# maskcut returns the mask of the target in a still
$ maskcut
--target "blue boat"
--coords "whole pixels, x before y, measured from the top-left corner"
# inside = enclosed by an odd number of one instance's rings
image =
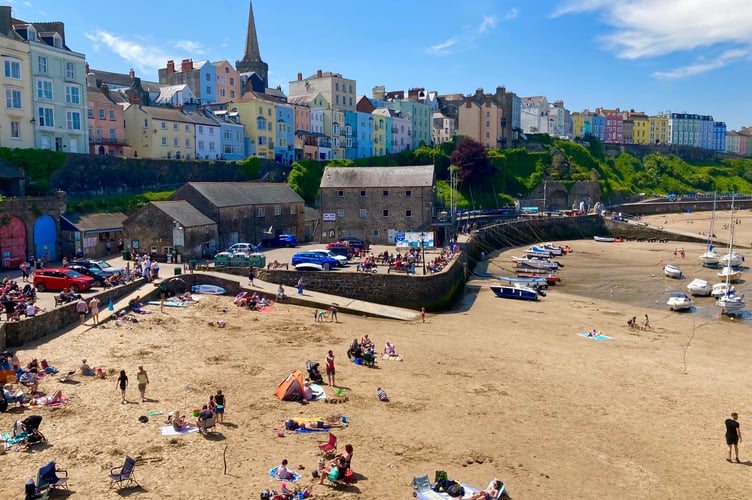
[[[509,283],[509,284],[494,285],[490,287],[494,294],[500,298],[507,298],[523,300],[535,301],[539,300],[539,296],[545,296],[545,292],[541,288],[546,285],[546,278],[527,278],[505,277],[501,276],[496,278]]]

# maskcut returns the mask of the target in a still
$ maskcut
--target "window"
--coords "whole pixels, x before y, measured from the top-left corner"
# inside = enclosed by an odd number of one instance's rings
[[[265,217],[265,207],[257,207],[257,216],[258,218],[262,218]]]
[[[281,214],[281,206],[275,206],[274,209],[274,215],[276,216],[280,216]]]
[[[91,107],[88,107],[87,110],[87,116],[88,118],[92,118],[94,117],[93,110]]]
[[[177,138],[174,138],[173,143],[174,147],[180,147],[179,138],[175,137]]]
[[[205,145],[204,141],[199,141],[198,144],[198,148],[199,150],[203,150],[205,149]]]
[[[366,197],[366,192],[365,190],[361,190],[360,193],[360,197]]]
[[[173,130],[177,131],[178,129],[179,131],[179,127],[178,123],[173,123]]]
[[[113,110],[109,110],[109,120],[111,121],[115,121],[116,117],[115,116],[115,111]]]
[[[372,236],[376,237],[380,236],[378,235],[380,234],[378,229],[373,229],[372,234]]]
[[[214,127],[209,127],[209,135],[212,136],[214,135],[214,131],[215,131]]]
[[[229,79],[229,83],[232,87],[233,86],[235,85],[234,78],[235,77],[230,77]]]
[[[117,142],[116,131],[115,129],[111,128],[109,130],[109,138],[112,143],[116,143]]]
[[[218,78],[221,84],[224,85],[226,84],[226,76],[224,75],[219,75]]]
[[[222,88],[221,91],[221,97],[224,98],[226,97],[226,89]]]
[[[11,59],[4,59],[4,74],[6,78],[18,79],[19,81],[21,78],[21,64],[19,60]]]
[[[167,137],[163,136],[162,136],[161,140],[161,144],[164,146],[167,146]]]
[[[405,212],[405,217],[412,217],[412,210],[410,209],[406,209]]]
[[[14,88],[6,88],[6,107],[9,109],[22,109],[22,94],[20,89]]]
[[[382,212],[382,216],[385,217],[389,217],[389,210],[387,209],[383,209]]]
[[[206,73],[206,78],[204,79],[208,82],[211,82],[211,75],[210,73]]]
[[[47,57],[43,56],[39,56],[38,59],[38,72],[44,74],[48,73]]]
[[[96,130],[96,140],[98,143],[102,141],[102,129],[98,127]]]
[[[362,218],[366,218],[367,216],[367,210],[365,209],[360,209],[359,212],[359,216]]]
[[[80,104],[80,88],[77,86],[65,86],[65,102],[69,104]]]
[[[190,126],[189,124],[185,124],[184,130],[187,132],[190,132]]]
[[[343,209],[338,209],[337,212],[337,217],[342,218],[346,217],[345,216],[345,210]]]
[[[405,197],[411,197],[412,195],[412,191],[410,190],[406,190],[405,193]]]
[[[71,80],[75,80],[76,76],[75,67],[74,63],[68,62],[66,62],[66,78]]]
[[[166,130],[167,128],[166,122],[162,121],[164,122],[161,122],[161,128],[162,130]],[[103,115],[102,117],[100,112],[100,115],[103,119]]]
[[[14,138],[20,138],[20,122],[18,121],[12,121],[10,122],[11,126],[11,137]]]
[[[54,110],[51,108],[43,106],[38,107],[38,125],[41,127],[54,127]]]
[[[51,80],[43,79],[37,79],[37,98],[42,99],[53,100],[53,89]]]
[[[211,141],[209,143],[209,151],[215,151],[215,142]]]
[[[185,139],[185,148],[189,148],[191,147],[190,143],[190,139]]]
[[[338,190],[337,193],[337,197],[340,198],[344,198],[344,191],[342,190]]]
[[[230,94],[230,98],[235,100],[236,94],[235,90],[231,90]]]
[[[292,205],[290,208],[290,214],[292,215],[296,215],[297,213],[297,207],[296,205]]]
[[[148,119],[144,119],[143,126],[143,128],[148,128],[149,124],[148,126]]]
[[[212,87],[207,85],[205,91],[206,94],[208,95],[212,94]]]
[[[76,111],[66,111],[66,124],[68,130],[81,130],[81,116],[80,112]]]
[[[384,197],[388,197],[389,195],[389,191],[384,189],[382,193]]]

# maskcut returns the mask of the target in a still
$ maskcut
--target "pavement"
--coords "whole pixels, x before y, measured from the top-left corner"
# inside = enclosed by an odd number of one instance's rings
[[[406,321],[413,321],[419,319],[419,312],[413,310],[395,307],[308,290],[301,295],[292,287],[285,287],[286,303],[321,309],[335,304],[340,313],[357,314]],[[211,267],[209,271],[196,271],[196,275],[207,273],[229,280],[238,282],[243,290],[259,292],[272,297],[276,296],[278,284],[265,282],[259,279],[254,280],[255,287],[247,287],[247,279],[241,276],[215,271]],[[306,249],[325,248],[325,245],[318,243],[300,245],[294,248],[265,249],[266,261],[290,262],[293,254]],[[47,311],[55,309],[54,296],[60,292],[37,292],[37,305]],[[172,263],[160,263],[160,278],[165,279],[175,276],[175,268],[181,267],[181,273],[189,272],[184,264]],[[148,290],[142,287],[113,304],[115,310],[125,308],[130,300],[137,295],[144,295],[148,291],[153,291],[153,284],[144,283]],[[125,267],[127,262],[120,254],[102,258],[112,266]],[[5,270],[2,275],[18,281],[22,287],[20,269]],[[348,266],[337,269],[333,272],[357,272],[357,260],[354,259]],[[372,246],[371,250],[376,254],[385,250],[395,252],[395,246]],[[98,293],[101,288],[95,288],[80,293],[86,299]],[[107,304],[100,304],[100,318],[108,318]],[[62,262],[52,262],[45,267],[60,267]],[[86,329],[92,327],[92,320],[88,319],[85,326],[79,328]],[[426,250],[426,254],[428,261],[433,250]],[[422,273],[420,266],[415,272]],[[199,260],[199,265],[205,262]]]

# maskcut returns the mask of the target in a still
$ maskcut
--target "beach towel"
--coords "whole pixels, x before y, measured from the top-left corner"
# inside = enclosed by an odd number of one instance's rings
[[[417,492],[415,496],[417,499],[424,500],[440,500],[453,499],[447,493],[441,492],[443,493],[436,492],[432,490],[421,492]],[[465,491],[465,496],[469,496],[473,494],[478,492],[479,490],[463,482],[462,481],[462,485]]]
[[[274,310],[269,306],[260,306],[256,308],[256,311],[263,312],[273,312]]]
[[[31,399],[30,406],[35,407],[55,407],[69,402],[70,398],[64,395],[61,395],[60,400],[53,402],[47,402],[47,397],[43,397]]]
[[[401,355],[383,354],[381,358],[382,360],[386,360],[403,361],[404,357]]]
[[[281,479],[276,476],[276,473],[279,467],[280,466],[276,466],[271,469],[270,469],[268,474],[273,478],[279,481],[284,481],[295,482],[301,478],[301,474],[297,472],[293,471],[289,471],[293,474],[293,477],[284,479]]]
[[[578,334],[579,336],[589,338],[596,340],[610,340],[612,337],[600,334],[596,335],[597,336],[592,336],[587,332]]]
[[[186,302],[176,301],[174,300],[164,301],[164,306],[171,307],[187,307],[188,304]],[[162,304],[158,301],[150,301],[146,304],[151,305],[159,305]]]
[[[9,444],[15,444],[23,442],[28,436],[28,433],[22,432],[14,437],[8,433],[2,433],[2,440]]]
[[[327,397],[323,387],[317,384],[311,384],[310,387],[313,393],[313,400],[317,400],[326,399]]]
[[[185,425],[180,431],[176,431],[172,425],[169,425],[161,427],[161,434],[164,436],[172,436],[181,435],[193,432],[197,432],[199,430],[197,426],[190,424]]]

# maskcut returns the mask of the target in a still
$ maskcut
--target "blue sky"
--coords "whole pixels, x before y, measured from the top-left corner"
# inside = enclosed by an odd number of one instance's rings
[[[338,72],[357,81],[359,94],[371,95],[373,85],[384,85],[389,90],[423,87],[443,93],[473,93],[479,86],[491,93],[500,84],[521,96],[544,95],[551,101],[561,99],[572,112],[597,107],[631,109],[653,114],[663,111],[709,114],[732,129],[752,125],[752,110],[749,81],[752,77],[752,1],[746,0],[431,0],[365,2],[320,0],[314,3],[255,0],[253,5],[262,58],[269,64],[270,86],[280,85],[285,93],[299,71],[306,77],[318,70]],[[8,0],[14,16],[25,21],[64,21],[67,43],[71,49],[85,54],[92,68],[123,73],[133,67],[144,80],[158,81],[157,71],[168,59],[227,60],[233,62],[243,56],[248,8],[248,0],[151,0],[134,0],[116,4],[91,0]],[[319,11],[307,12],[306,7],[319,4]],[[367,11],[368,5],[379,5],[379,11]]]

